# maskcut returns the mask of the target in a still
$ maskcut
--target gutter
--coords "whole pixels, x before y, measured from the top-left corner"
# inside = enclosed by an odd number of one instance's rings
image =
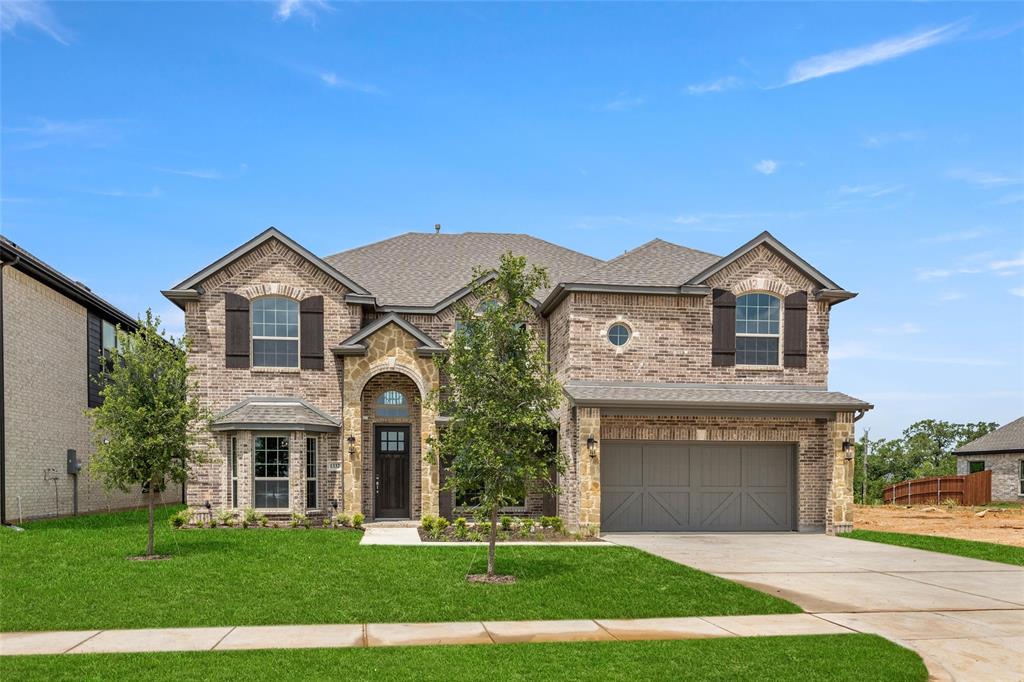
[[[704,296],[711,293],[711,287],[701,285],[659,286],[629,285],[596,284],[591,283],[559,283],[541,304],[538,310],[539,314],[546,317],[566,297],[573,292],[610,293],[687,296]]]

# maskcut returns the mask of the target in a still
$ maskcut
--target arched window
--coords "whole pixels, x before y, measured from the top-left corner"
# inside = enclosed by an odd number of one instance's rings
[[[401,392],[394,390],[388,390],[381,394],[377,399],[375,406],[375,413],[377,417],[408,417],[409,413],[407,400]]]
[[[770,294],[762,293],[751,293],[736,298],[736,365],[746,365],[777,366],[779,361],[780,313],[780,299]]]
[[[281,297],[267,297],[253,300],[251,306],[253,367],[299,367],[299,307],[296,301]]]

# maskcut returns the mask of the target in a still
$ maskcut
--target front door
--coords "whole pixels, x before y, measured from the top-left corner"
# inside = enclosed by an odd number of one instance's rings
[[[375,467],[374,471],[375,501],[375,518],[410,518],[410,445],[409,441],[410,431],[409,426],[376,426],[375,431]]]

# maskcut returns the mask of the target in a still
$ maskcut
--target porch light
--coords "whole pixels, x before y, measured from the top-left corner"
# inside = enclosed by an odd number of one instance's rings
[[[854,445],[853,441],[847,439],[842,442],[842,447],[844,454],[846,460],[850,460],[854,458]]]
[[[593,434],[588,436],[586,443],[589,454],[592,458],[596,456],[596,446],[597,442]]]
[[[350,456],[355,456],[355,446],[356,438],[350,434],[346,439],[349,446],[349,451]]]
[[[338,506],[338,500],[336,499],[331,499],[330,502],[331,505],[334,510],[337,510]]]

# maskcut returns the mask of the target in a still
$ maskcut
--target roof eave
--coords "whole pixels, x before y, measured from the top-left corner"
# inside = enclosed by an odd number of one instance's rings
[[[538,311],[540,315],[546,316],[555,309],[568,294],[573,292],[596,293],[613,293],[665,295],[703,296],[711,293],[711,288],[703,285],[659,286],[606,284],[594,283],[558,283],[546,299],[540,303]]]
[[[184,311],[186,302],[199,299],[200,293],[195,289],[171,289],[161,291],[161,294],[172,302]]]
[[[844,301],[852,299],[858,295],[857,293],[840,289],[821,289],[816,294],[816,299],[835,305]]]
[[[262,431],[286,431],[299,430],[313,432],[322,432],[331,433],[340,431],[340,426],[336,425],[314,424],[309,424],[298,422],[283,422],[279,423],[271,422],[262,423],[244,422],[218,422],[210,426],[211,431],[235,431],[239,430]]]
[[[971,451],[955,451],[953,454],[957,456],[971,456],[986,455],[1009,454],[1015,454],[1024,453],[1024,447],[1020,447],[1016,448],[1000,448]]]
[[[713,409],[733,410],[737,409],[767,412],[782,410],[798,412],[839,412],[866,411],[873,409],[873,405],[863,402],[839,404],[756,403],[737,401],[685,401],[663,400],[599,399],[584,399],[576,398],[567,393],[576,405],[584,407],[623,407],[715,410]]]

